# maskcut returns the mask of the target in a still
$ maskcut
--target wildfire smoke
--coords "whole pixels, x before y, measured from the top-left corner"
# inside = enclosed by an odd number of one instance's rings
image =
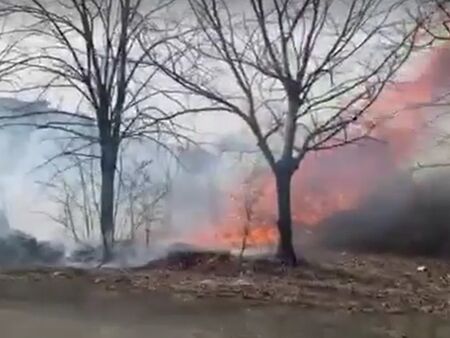
[[[374,126],[371,139],[364,139],[349,145],[308,154],[294,176],[292,184],[292,203],[293,221],[296,226],[311,227],[339,212],[358,208],[359,204],[389,178],[413,160],[425,135],[424,127],[431,114],[426,105],[434,100],[437,92],[448,84],[445,68],[450,61],[450,46],[444,45],[430,50],[428,54],[422,57],[426,61],[422,67],[413,66],[415,73],[408,76],[410,80],[388,85],[359,123],[369,130]],[[257,199],[253,200],[251,220],[245,207],[249,186],[241,185],[230,190],[231,197],[222,218],[214,226],[214,231],[203,231],[194,235],[193,240],[196,244],[220,247],[237,248],[242,245],[243,236],[247,236],[247,246],[264,246],[276,244],[277,234],[275,227],[276,217],[276,197],[273,176],[270,172],[266,172],[253,181],[253,189],[257,191]]]

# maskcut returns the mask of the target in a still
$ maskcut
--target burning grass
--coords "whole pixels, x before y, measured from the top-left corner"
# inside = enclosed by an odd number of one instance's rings
[[[294,233],[296,237],[297,248],[312,247],[359,253],[391,254],[414,257],[425,256],[440,258],[450,258],[450,187],[442,182],[450,182],[450,174],[441,174],[419,179],[408,172],[400,172],[384,180],[372,193],[359,201],[357,207],[335,212],[314,225],[294,224]],[[259,247],[270,248],[273,253],[277,240],[275,222],[262,219],[250,224],[247,234],[243,225],[223,222],[223,227],[219,227],[217,233],[210,229],[194,236],[191,243],[200,247],[233,249],[236,253],[245,243],[247,252]]]
[[[408,194],[416,193],[402,190],[403,196],[396,196],[392,190],[384,203],[380,199],[379,187],[389,185],[402,168],[413,160],[423,145],[431,141],[430,136],[438,137],[439,131],[427,129],[443,113],[430,108],[428,104],[437,100],[448,88],[446,67],[450,59],[450,49],[447,42],[430,50],[426,57],[419,57],[412,65],[411,73],[406,75],[406,81],[390,83],[364,115],[345,131],[358,141],[343,147],[327,147],[319,152],[308,152],[294,175],[291,186],[293,222],[298,225],[311,227],[329,222],[348,223],[336,229],[327,225],[327,245],[342,247],[356,247],[359,242],[362,248],[380,249],[393,252],[414,251],[414,246],[423,249],[421,253],[434,250],[423,248],[429,241],[412,240],[399,251],[396,246],[399,242],[383,236],[399,237],[408,232],[406,227],[399,233],[391,230],[400,229],[398,222],[392,227],[392,218],[397,216],[390,203],[404,211],[403,202],[410,203]],[[230,194],[234,196],[226,206],[221,219],[203,232],[194,234],[194,242],[216,246],[239,246],[244,228],[248,227],[248,245],[273,245],[278,237],[272,225],[276,223],[276,192],[274,178],[271,172],[266,171],[258,174],[247,183],[231,187]],[[432,233],[438,226],[429,231],[416,225],[422,221],[403,215],[402,226],[411,226],[411,235],[417,232],[419,238]],[[423,209],[427,203],[422,200],[415,207]],[[249,196],[251,203],[251,220],[248,205]],[[363,226],[355,225],[352,216]],[[412,215],[417,215],[414,209],[408,209]],[[373,232],[365,227],[370,222]],[[212,235],[211,227],[218,231]],[[418,210],[421,218],[424,211]],[[368,207],[366,203],[376,203]],[[340,237],[340,231],[346,235]],[[367,234],[374,234],[371,239]],[[371,136],[358,138],[362,135]]]
[[[450,301],[448,293],[450,286],[450,263],[448,259],[449,249],[450,190],[441,183],[448,178],[442,176],[429,181],[421,181],[419,185],[409,176],[402,175],[388,182],[372,195],[361,203],[360,208],[336,215],[301,234],[298,244],[310,264],[294,268],[286,268],[265,256],[239,258],[226,250],[203,250],[195,246],[180,243],[172,247],[168,255],[139,268],[109,269],[89,269],[54,268],[43,270],[6,271],[0,277],[13,283],[15,278],[23,278],[31,283],[44,282],[54,278],[68,283],[83,282],[89,287],[101,288],[114,292],[135,292],[144,295],[161,292],[187,299],[210,297],[228,299],[241,302],[272,304],[288,304],[310,308],[356,312],[425,312],[450,317]]]

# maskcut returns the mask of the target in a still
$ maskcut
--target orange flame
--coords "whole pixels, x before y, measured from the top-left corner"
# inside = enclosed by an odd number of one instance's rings
[[[337,212],[351,209],[357,207],[359,202],[379,185],[384,177],[398,170],[399,166],[412,159],[417,149],[420,133],[426,120],[425,109],[419,105],[432,101],[436,87],[445,85],[446,77],[445,66],[450,63],[450,45],[432,49],[423,71],[412,78],[410,82],[393,85],[386,88],[364,117],[364,124],[369,125],[373,124],[377,126],[372,135],[383,142],[370,141],[308,154],[294,176],[292,184],[292,211],[294,224],[308,226],[317,224]],[[245,215],[245,189],[239,189],[238,193],[231,201],[224,216],[216,227],[217,233],[205,232],[196,237],[197,244],[231,247],[241,247],[247,223],[247,246],[258,246],[276,243],[278,236],[274,226],[276,219],[276,198],[274,181],[271,173],[267,173],[258,178],[256,185],[259,198],[254,202],[252,222]]]

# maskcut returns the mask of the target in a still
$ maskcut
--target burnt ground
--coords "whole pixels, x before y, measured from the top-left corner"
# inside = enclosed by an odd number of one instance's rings
[[[175,254],[142,268],[126,270],[101,269],[93,270],[82,270],[69,268],[59,269],[39,269],[23,271],[4,271],[0,277],[0,281],[22,279],[29,281],[30,285],[54,279],[81,282],[93,287],[114,292],[151,294],[152,293],[166,293],[189,300],[208,297],[245,301],[250,304],[271,303],[291,304],[302,307],[326,310],[356,312],[406,313],[414,312],[431,313],[450,318],[450,261],[430,258],[409,258],[383,254],[353,254],[329,251],[329,252],[311,252],[306,255],[311,264],[291,269],[284,268],[268,260],[248,260],[239,265],[237,259],[225,253],[204,253],[187,252]]]
[[[31,285],[51,280],[84,283],[89,287],[115,292],[151,294],[160,293],[170,294],[187,300],[199,298],[218,298],[250,303],[289,304],[301,307],[336,311],[397,313],[414,312],[431,313],[450,318],[450,207],[450,187],[442,187],[441,179],[435,183],[420,187],[419,192],[408,194],[411,182],[406,181],[404,189],[400,184],[391,184],[392,191],[384,188],[355,210],[337,214],[314,229],[299,233],[296,242],[298,248],[302,248],[309,265],[287,270],[269,259],[248,260],[240,263],[237,258],[226,253],[197,252],[188,246],[182,246],[166,258],[140,268],[122,270],[105,268],[86,270],[67,268],[4,270],[0,277],[0,283],[17,279],[24,280]],[[32,256],[59,257],[49,253],[33,243]],[[18,255],[21,251],[14,247],[13,254],[8,256],[6,250],[1,257],[26,257],[31,255]],[[20,248],[31,246],[28,239],[25,245],[16,245]]]

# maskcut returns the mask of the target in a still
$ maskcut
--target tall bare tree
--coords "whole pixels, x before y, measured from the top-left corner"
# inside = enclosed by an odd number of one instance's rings
[[[200,101],[207,100],[214,107],[239,117],[248,127],[275,177],[277,196],[279,243],[278,255],[284,263],[294,265],[298,263],[293,244],[291,210],[291,180],[307,153],[341,146],[367,136],[369,129],[359,133],[348,131],[348,126],[357,123],[360,117],[366,112],[411,53],[417,27],[402,12],[409,1],[362,0],[245,0],[238,3],[224,0],[189,0],[190,15],[184,15],[195,24],[185,23],[193,33],[163,47],[158,53],[148,53],[149,61],[157,62],[164,73]],[[140,42],[145,47],[150,43],[143,37]]]
[[[41,195],[46,194],[56,207],[59,212],[40,212],[55,223],[62,226],[77,244],[84,244],[94,240],[100,230],[98,226],[99,222],[100,207],[98,203],[98,195],[101,177],[94,158],[89,159],[75,154],[64,157],[64,161],[60,161],[51,164],[55,169],[51,171],[53,175],[47,180],[39,182],[43,188]],[[153,161],[147,159],[141,160],[133,158],[140,153],[129,151],[123,146],[118,156],[117,180],[114,209],[115,213],[114,221],[116,229],[115,240],[123,242],[128,240],[132,243],[139,238],[137,234],[144,234],[145,229],[157,226],[161,221],[161,206],[164,202],[168,188],[169,175],[167,172],[165,179],[155,177],[152,165]],[[162,166],[159,162],[156,169],[161,170]],[[124,158],[125,152],[128,158]]]
[[[144,1],[140,0],[72,0],[64,1],[42,0],[25,0],[20,2],[3,0],[3,10],[24,24],[16,29],[18,34],[24,33],[26,52],[35,56],[27,65],[33,84],[22,86],[21,91],[42,89],[47,93],[66,93],[72,101],[73,110],[61,108],[36,113],[48,115],[48,120],[37,127],[55,129],[68,134],[71,140],[61,155],[74,154],[87,157],[98,156],[101,170],[100,221],[105,260],[110,259],[115,233],[114,216],[115,184],[119,149],[124,139],[144,138],[158,142],[172,131],[169,121],[181,112],[166,113],[153,102],[157,98],[168,103],[168,99],[153,85],[158,75],[157,69],[141,61],[159,44],[165,43],[167,36],[161,37],[157,28],[158,15],[168,7],[173,0]],[[152,37],[152,41],[143,51],[137,42],[144,29]],[[93,147],[99,150],[93,154],[87,150]]]

